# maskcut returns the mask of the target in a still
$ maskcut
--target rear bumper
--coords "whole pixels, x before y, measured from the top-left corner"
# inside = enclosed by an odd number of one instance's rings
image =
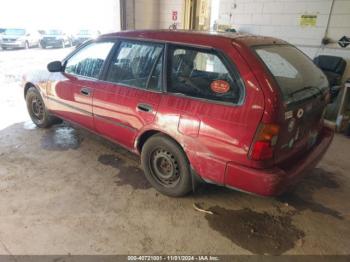
[[[287,168],[276,167],[269,169],[255,169],[242,166],[232,163],[228,163],[225,174],[225,185],[239,190],[265,196],[276,196],[281,194],[297,182],[319,163],[325,153],[330,145],[334,136],[334,131],[327,127],[324,127],[320,134],[317,144],[301,159]]]
[[[50,46],[54,47],[61,46],[63,41],[62,39],[55,39],[47,40],[49,39],[44,39],[40,41],[41,45],[44,46]]]

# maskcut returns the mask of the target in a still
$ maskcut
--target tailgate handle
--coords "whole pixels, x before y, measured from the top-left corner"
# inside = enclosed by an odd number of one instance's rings
[[[148,104],[145,104],[141,103],[137,105],[137,109],[141,111],[148,112],[152,112],[153,110],[152,106]]]

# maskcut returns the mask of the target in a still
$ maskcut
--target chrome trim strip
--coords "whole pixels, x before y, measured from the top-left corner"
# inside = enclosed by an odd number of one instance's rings
[[[116,121],[111,120],[105,117],[100,115],[94,114],[85,110],[75,107],[63,102],[51,97],[47,96],[47,99],[51,100],[57,103],[72,109],[80,112],[84,114],[92,117],[97,118],[107,123],[120,127],[131,130],[131,131],[136,132],[137,130],[136,128],[129,126],[126,125]]]
[[[76,107],[63,102],[51,97],[47,96],[47,99],[55,102],[62,105],[72,109],[80,112],[84,114],[92,117],[93,115],[93,113]]]
[[[120,127],[131,130],[131,131],[136,132],[137,130],[137,129],[130,126],[128,126],[119,122],[111,120],[103,116],[95,114],[93,114],[94,117],[99,119],[107,123]]]

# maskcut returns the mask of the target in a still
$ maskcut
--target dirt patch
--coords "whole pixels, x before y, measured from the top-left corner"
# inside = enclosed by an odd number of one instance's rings
[[[105,165],[111,166],[119,170],[119,173],[115,177],[119,179],[115,182],[118,186],[131,185],[134,189],[138,189],[145,190],[152,187],[146,179],[142,170],[137,166],[128,164],[127,162],[119,158],[114,155],[101,155],[98,159],[99,162]],[[130,161],[131,163],[134,161]]]
[[[73,128],[66,125],[57,125],[46,131],[45,135],[42,137],[41,142],[41,147],[47,150],[52,151],[65,151],[71,149],[77,149],[80,147],[81,143],[83,140],[83,138],[79,131]]]
[[[267,213],[260,213],[250,210],[252,209],[230,210],[216,206],[209,209],[215,214],[213,215],[208,214],[205,216],[208,221],[210,227],[235,243],[235,244],[256,254],[264,254],[279,255],[293,248],[300,243],[305,235],[305,233],[294,226],[290,216],[274,216]]]
[[[335,174],[324,170],[325,169],[317,168],[312,171],[310,175],[304,178],[302,182],[297,186],[294,192],[284,195],[278,198],[278,200],[284,203],[288,203],[288,205],[293,207],[296,210],[289,213],[293,214],[298,213],[305,210],[310,210],[310,211],[324,214],[329,215],[338,219],[344,219],[341,213],[335,210],[316,202],[313,198],[314,192],[323,188],[336,189],[340,187],[339,182],[335,179]]]

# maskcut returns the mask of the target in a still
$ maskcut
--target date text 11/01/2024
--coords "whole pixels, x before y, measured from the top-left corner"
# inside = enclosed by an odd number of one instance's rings
[[[220,261],[220,258],[216,256],[208,256],[202,255],[204,256],[128,256],[128,261]]]

